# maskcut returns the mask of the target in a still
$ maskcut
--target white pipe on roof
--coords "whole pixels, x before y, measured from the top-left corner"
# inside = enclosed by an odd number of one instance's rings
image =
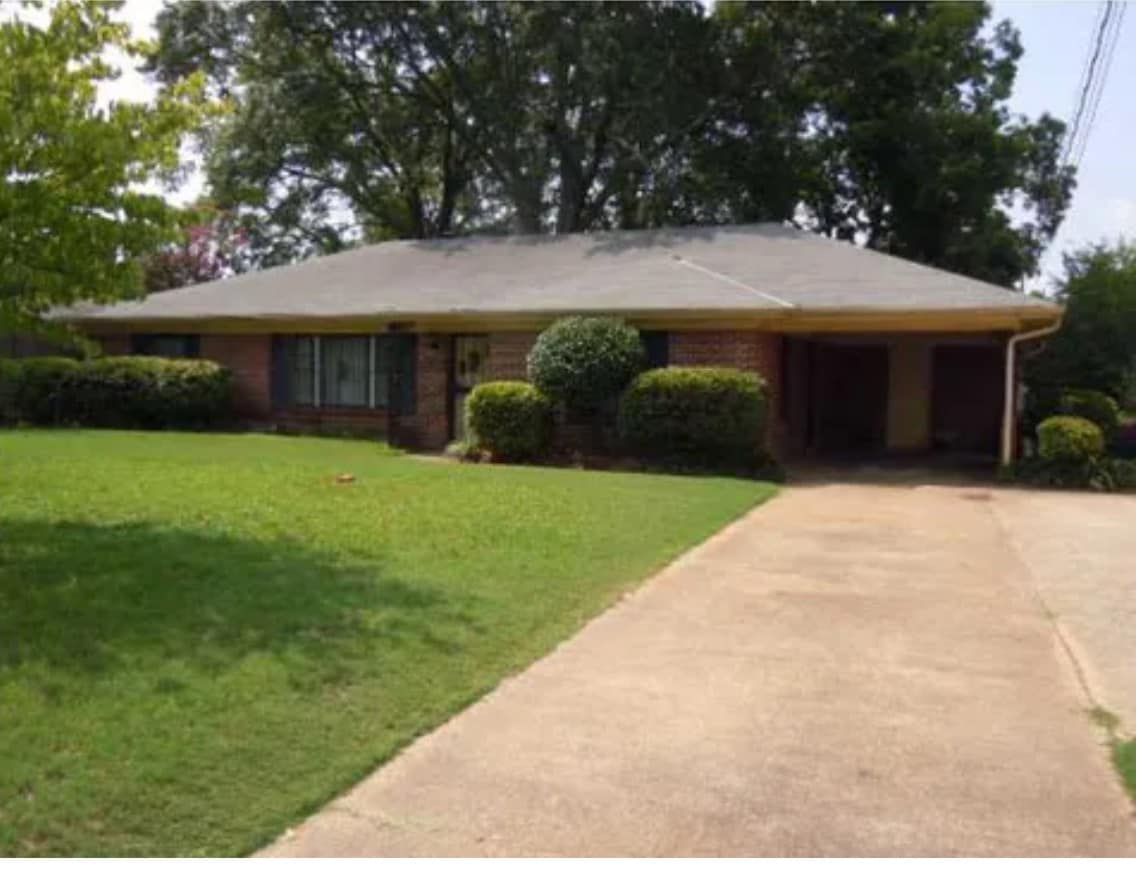
[[[1055,322],[1047,327],[1010,336],[1006,348],[1005,386],[1001,436],[1001,466],[1008,466],[1012,461],[1013,452],[1015,389],[1014,381],[1015,371],[1016,349],[1020,343],[1052,334],[1059,330],[1062,323],[1062,314]]]

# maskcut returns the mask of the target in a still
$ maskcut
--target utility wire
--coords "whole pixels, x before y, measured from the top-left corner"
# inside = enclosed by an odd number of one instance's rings
[[[1094,33],[1091,57],[1083,72],[1083,81],[1076,110],[1069,126],[1068,136],[1061,161],[1062,165],[1068,163],[1076,141],[1080,133],[1092,86],[1097,75],[1108,26],[1112,20],[1115,3],[1111,0],[1105,0],[1099,19],[1099,24]]]
[[[1102,61],[1099,68],[1098,82],[1093,86],[1090,107],[1079,144],[1075,148],[1074,164],[1078,169],[1088,144],[1105,88],[1115,50],[1122,28],[1122,24],[1126,13],[1122,4],[1116,4],[1114,20],[1106,42],[1107,47]]]

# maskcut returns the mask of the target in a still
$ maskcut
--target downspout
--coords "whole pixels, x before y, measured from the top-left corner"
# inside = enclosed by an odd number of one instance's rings
[[[1015,403],[1015,367],[1017,346],[1023,342],[1043,337],[1054,333],[1059,330],[1062,323],[1062,314],[1054,323],[1046,327],[1010,336],[1006,348],[1005,386],[1001,436],[1001,466],[1007,466],[1012,462],[1015,421],[1014,407]]]

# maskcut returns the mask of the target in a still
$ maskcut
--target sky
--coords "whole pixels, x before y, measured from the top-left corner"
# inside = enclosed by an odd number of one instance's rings
[[[1042,275],[1028,282],[1030,287],[1050,286],[1049,277],[1062,275],[1061,252],[1104,239],[1135,238],[1136,208],[1136,33],[1135,4],[1128,3],[1099,107],[1078,171],[1077,186],[1065,220],[1043,260]],[[1024,53],[1018,65],[1018,75],[1009,108],[1033,118],[1046,111],[1068,123],[1075,108],[1086,54],[1101,7],[1100,2],[1008,0],[994,3],[993,20],[1009,19],[1020,32]]]
[[[1106,239],[1135,238],[1136,206],[1136,30],[1135,5],[1129,2],[1103,93],[1077,174],[1077,187],[1063,225],[1043,259],[1041,274],[1026,283],[1030,289],[1049,289],[1062,272],[1062,252]],[[1067,122],[1073,115],[1087,53],[1101,7],[1099,0],[1000,0],[994,3],[993,22],[1008,18],[1020,32],[1024,49],[1009,109],[1033,118],[1047,112]],[[154,88],[142,75],[126,67],[120,80],[103,86],[105,99],[148,100]],[[122,14],[138,36],[153,38],[152,22],[160,5],[159,0],[128,0]],[[194,199],[201,189],[201,176],[192,173],[185,185],[171,197],[182,203]]]

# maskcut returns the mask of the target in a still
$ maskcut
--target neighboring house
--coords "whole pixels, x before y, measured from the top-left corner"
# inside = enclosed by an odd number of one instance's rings
[[[71,315],[68,319],[102,342],[107,352],[199,355],[227,365],[236,375],[240,411],[251,418],[298,426],[369,429],[421,448],[439,448],[462,431],[462,398],[480,380],[526,378],[526,356],[538,332],[562,314],[618,315],[642,330],[652,365],[725,365],[760,372],[771,389],[772,446],[784,456],[944,450],[997,456],[1003,443],[1013,445],[1012,401],[1004,408],[1011,383],[1012,336],[1056,327],[1063,311],[1053,304],[986,283],[782,226],[766,224],[555,236],[479,237],[385,243]]]

